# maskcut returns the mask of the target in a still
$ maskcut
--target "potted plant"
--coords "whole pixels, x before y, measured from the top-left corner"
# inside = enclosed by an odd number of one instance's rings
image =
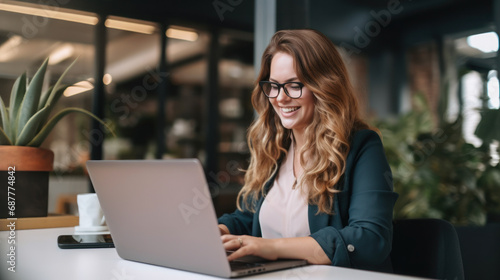
[[[49,172],[53,170],[53,163],[54,155],[52,151],[40,147],[43,142],[58,122],[65,116],[71,113],[81,113],[97,120],[109,130],[108,126],[101,120],[87,110],[72,107],[63,109],[52,116],[51,113],[63,93],[69,86],[61,84],[64,77],[76,60],[69,66],[54,85],[43,93],[43,83],[48,64],[48,57],[28,83],[26,73],[18,77],[13,86],[10,97],[9,106],[0,98],[0,184],[4,187],[0,188],[0,197],[3,202],[0,206],[0,218],[39,217],[47,216],[48,202],[48,184]]]

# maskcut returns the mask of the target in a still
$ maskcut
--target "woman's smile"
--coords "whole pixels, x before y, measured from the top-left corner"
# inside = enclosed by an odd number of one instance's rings
[[[287,113],[291,113],[296,111],[299,110],[300,107],[282,107],[281,110],[282,108],[282,112]]]

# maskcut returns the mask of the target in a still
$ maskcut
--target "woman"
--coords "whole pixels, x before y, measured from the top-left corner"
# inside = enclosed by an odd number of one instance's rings
[[[226,214],[218,219],[225,250],[235,250],[227,259],[231,260],[247,255],[256,255],[267,259],[288,258],[305,259],[312,264],[325,264],[390,272],[392,268],[389,257],[392,240],[392,212],[397,196],[392,189],[392,177],[379,136],[360,118],[357,104],[344,63],[332,42],[325,36],[315,30],[284,30],[276,33],[262,56],[262,62],[257,84],[252,95],[252,103],[259,116],[249,129],[248,142],[251,153],[251,160],[245,176],[245,183],[238,196],[238,210],[231,214]]]

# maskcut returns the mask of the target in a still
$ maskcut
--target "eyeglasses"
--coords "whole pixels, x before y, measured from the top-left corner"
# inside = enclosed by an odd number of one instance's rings
[[[259,81],[259,85],[263,93],[269,98],[276,98],[279,94],[282,87],[286,95],[291,98],[296,99],[301,97],[302,91],[304,84],[297,82],[289,82],[281,84],[275,82],[267,81]]]

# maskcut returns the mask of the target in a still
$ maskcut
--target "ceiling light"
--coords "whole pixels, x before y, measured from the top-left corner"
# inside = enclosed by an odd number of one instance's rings
[[[55,65],[69,58],[73,55],[75,51],[73,46],[72,45],[68,43],[63,45],[52,52],[49,57],[49,65]]]
[[[76,83],[68,88],[63,92],[64,96],[68,97],[82,93],[90,90],[94,88],[94,86],[88,81],[83,81]]]
[[[105,85],[109,85],[112,81],[112,76],[108,73],[106,73],[103,77],[103,82]]]
[[[141,23],[129,21],[114,19],[107,19],[105,22],[105,26],[109,28],[119,29],[122,30],[140,33],[147,34],[153,34],[156,28],[153,24]]]
[[[96,16],[81,13],[65,12],[58,8],[56,11],[54,7],[39,8],[28,6],[24,6],[12,4],[4,3],[0,3],[0,9],[5,11],[37,16],[55,19],[68,21],[86,24],[93,25],[97,24],[98,20]]]
[[[166,32],[166,36],[170,38],[179,39],[189,41],[196,41],[198,38],[198,34],[194,31],[182,29],[180,29],[172,27],[173,28],[168,28]]]
[[[98,17],[90,13],[77,12],[55,7],[43,6],[33,6],[5,3],[0,3],[0,10],[43,17],[91,25],[96,25],[98,22]],[[116,19],[107,19],[105,22],[105,26],[109,28],[117,29],[146,34],[153,34],[156,28],[154,24],[139,21]]]
[[[0,46],[0,62],[5,62],[10,60],[18,51],[17,47],[22,43],[23,39],[21,36],[15,35],[14,35],[1,45]]]
[[[477,34],[470,36],[467,37],[467,43],[472,47],[478,49],[483,52],[486,53],[497,52],[499,48],[499,40],[497,35],[496,32],[489,32],[485,33]]]

